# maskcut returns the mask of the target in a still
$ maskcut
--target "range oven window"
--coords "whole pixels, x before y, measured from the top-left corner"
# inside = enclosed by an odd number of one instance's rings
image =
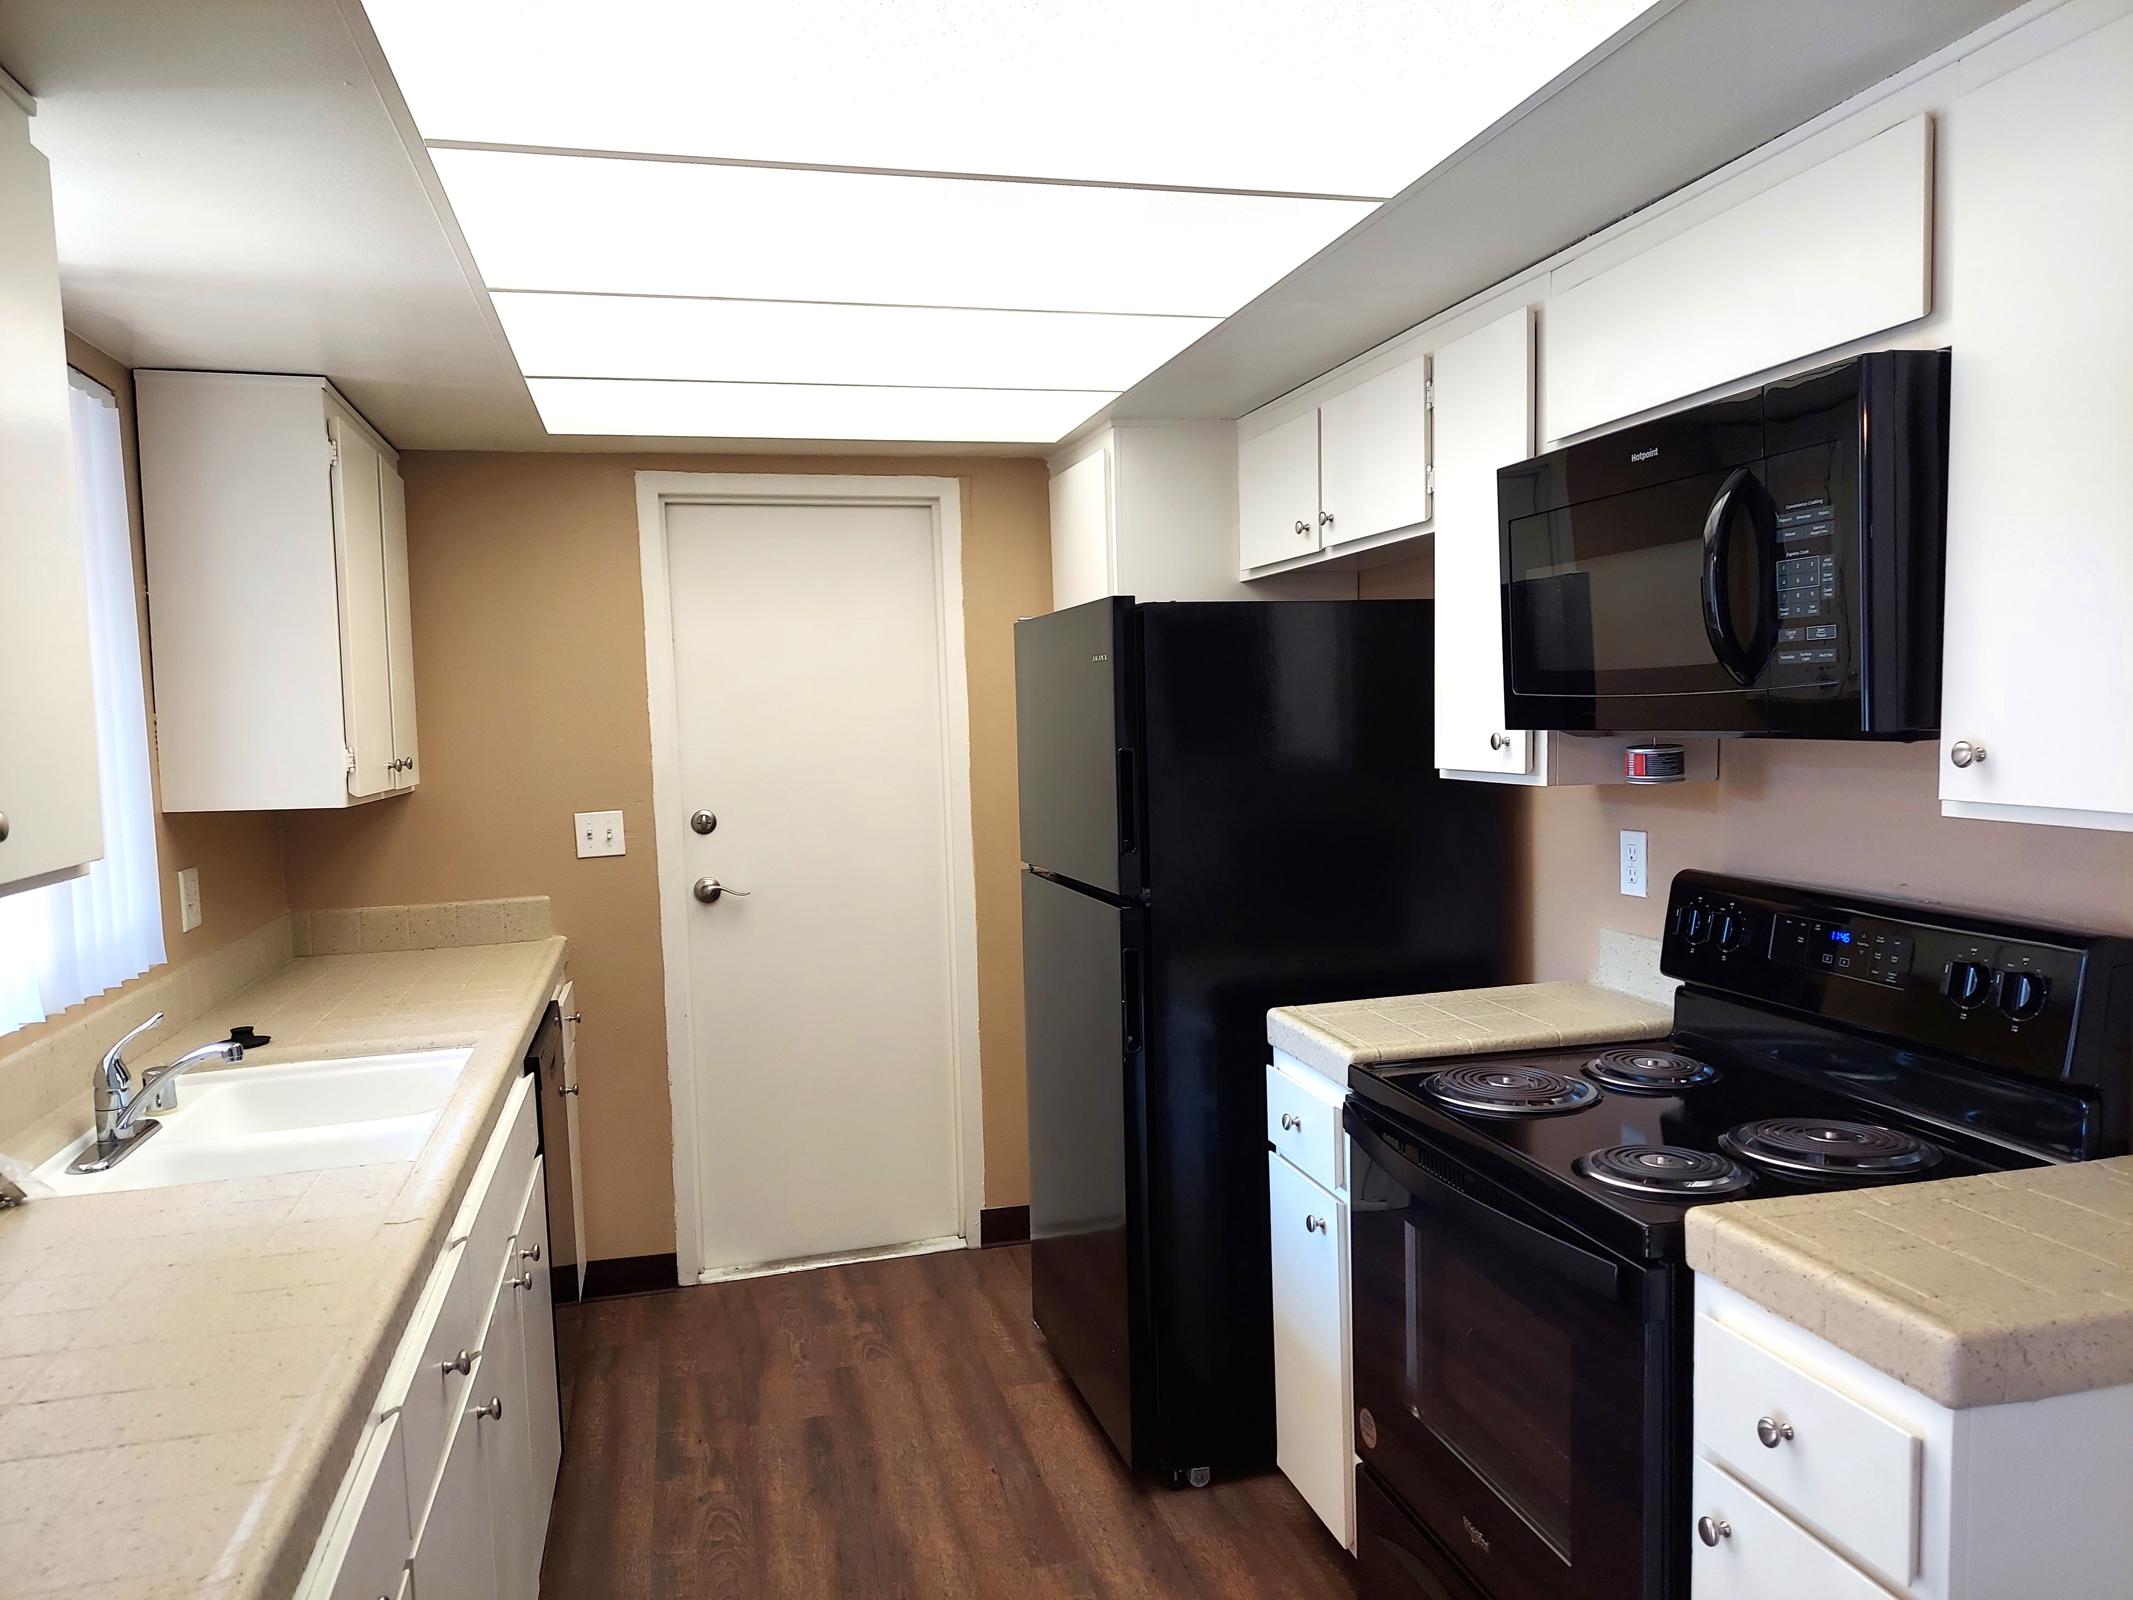
[[[1492,1600],[1643,1600],[1666,1593],[1673,1561],[1660,1514],[1671,1480],[1666,1437],[1677,1421],[1666,1376],[1680,1346],[1671,1325],[1674,1290],[1668,1271],[1617,1258],[1535,1208],[1460,1167],[1447,1153],[1351,1105],[1354,1351],[1359,1451],[1366,1465]]]

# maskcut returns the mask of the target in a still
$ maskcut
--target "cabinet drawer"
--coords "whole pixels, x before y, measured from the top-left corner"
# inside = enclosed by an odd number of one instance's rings
[[[477,1286],[472,1311],[479,1316],[505,1267],[505,1252],[517,1220],[519,1205],[537,1153],[538,1137],[533,1078],[523,1074],[515,1080],[449,1237],[466,1242],[466,1257],[463,1269]]]
[[[1700,1457],[1692,1465],[1691,1525],[1680,1533],[1692,1542],[1691,1600],[1889,1600],[1888,1592],[1712,1463]],[[1696,1524],[1708,1516],[1719,1536],[1715,1545],[1705,1543]]]
[[[1731,1474],[1901,1589],[1917,1576],[1923,1442],[1914,1432],[1707,1316],[1698,1315],[1695,1327],[1694,1432],[1698,1453],[1723,1465]]]
[[[373,1600],[397,1594],[408,1563],[411,1543],[402,1440],[397,1417],[387,1417],[372,1429],[361,1450],[321,1566],[328,1580],[314,1592],[330,1600]]]
[[[1329,1083],[1312,1084],[1271,1063],[1267,1069],[1267,1139],[1276,1151],[1321,1186],[1339,1192],[1345,1191],[1346,1175],[1342,1158],[1344,1144],[1340,1122],[1341,1092]]]

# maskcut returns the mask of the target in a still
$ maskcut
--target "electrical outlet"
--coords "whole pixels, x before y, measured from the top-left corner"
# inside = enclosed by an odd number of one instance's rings
[[[574,814],[576,853],[579,858],[619,856],[625,854],[623,814],[618,810]]]
[[[198,868],[190,867],[179,871],[177,877],[181,932],[189,932],[199,927],[202,920],[201,894]]]
[[[1620,891],[1624,896],[1648,897],[1648,835],[1643,830],[1622,830],[1620,834]]]

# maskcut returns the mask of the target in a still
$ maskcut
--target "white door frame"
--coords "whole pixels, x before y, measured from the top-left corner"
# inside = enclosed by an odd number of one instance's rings
[[[653,774],[653,836],[665,988],[678,1280],[695,1284],[703,1274],[698,1154],[698,1098],[687,922],[693,903],[681,869],[686,839],[667,549],[667,509],[673,505],[919,506],[932,513],[945,749],[952,1073],[959,1215],[965,1244],[977,1247],[984,1187],[977,989],[975,862],[972,827],[971,766],[961,558],[960,485],[944,477],[641,471],[636,476]]]

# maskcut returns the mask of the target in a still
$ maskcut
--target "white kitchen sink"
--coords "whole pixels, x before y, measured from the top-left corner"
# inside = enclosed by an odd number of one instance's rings
[[[101,1193],[411,1160],[427,1140],[471,1053],[467,1048],[190,1072],[177,1081],[178,1108],[157,1117],[162,1129],[104,1173],[70,1174],[66,1168],[94,1139],[86,1134],[42,1165],[35,1175],[56,1194]]]

